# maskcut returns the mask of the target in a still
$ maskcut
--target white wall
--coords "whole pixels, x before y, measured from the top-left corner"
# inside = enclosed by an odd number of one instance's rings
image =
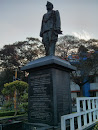
[[[71,98],[74,98],[72,97],[77,98],[77,93],[75,92],[76,93],[71,93]]]
[[[98,92],[96,92],[96,97],[98,97]]]
[[[90,83],[90,90],[98,90],[98,83]]]
[[[75,83],[71,81],[70,84],[71,91],[80,91],[80,87]]]
[[[95,82],[98,83],[98,76],[96,77],[95,78]]]

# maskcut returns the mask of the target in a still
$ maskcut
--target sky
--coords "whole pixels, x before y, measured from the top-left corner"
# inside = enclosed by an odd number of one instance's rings
[[[43,15],[47,12],[46,7],[47,0],[0,0],[0,48],[7,44],[12,44],[18,41],[25,41],[27,37],[31,37],[38,38],[41,40],[40,36],[39,36],[41,25]],[[93,38],[98,39],[98,0],[48,0],[53,3],[54,7],[54,10],[59,10],[61,19],[61,30],[63,31],[63,35],[60,36],[67,35],[73,35],[86,40]]]

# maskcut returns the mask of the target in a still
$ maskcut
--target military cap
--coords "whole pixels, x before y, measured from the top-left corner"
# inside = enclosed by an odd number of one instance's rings
[[[52,5],[53,8],[53,4],[50,2],[48,0],[46,6]]]

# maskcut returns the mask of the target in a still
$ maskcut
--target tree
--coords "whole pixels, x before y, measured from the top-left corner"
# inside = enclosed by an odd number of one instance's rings
[[[0,77],[0,86],[2,90],[3,84],[10,82],[12,82],[13,77],[15,69],[19,70],[18,71],[18,78],[22,80],[25,80],[24,72],[20,72],[20,68],[32,60],[34,60],[41,57],[45,55],[45,53],[43,45],[40,40],[36,38],[29,37],[24,41],[20,41],[15,43],[11,45],[5,45],[0,51],[0,67],[3,68],[3,72],[1,72]],[[79,39],[75,37],[70,35],[65,35],[67,36],[63,36],[58,39],[58,42],[56,46],[56,56],[58,56],[66,60],[68,60],[68,56],[73,52],[81,57],[81,58],[79,61],[80,64],[73,64],[80,70],[83,70],[83,74],[84,73],[88,75],[87,73],[87,69],[89,73],[92,69],[93,72],[97,72],[97,66],[96,68],[98,61],[97,56],[96,56],[98,53],[94,53],[98,51],[98,40],[94,39],[89,39],[91,40],[86,41],[82,39]],[[95,52],[91,54],[89,58],[87,55],[87,58],[83,55],[85,54],[89,54],[87,51],[93,50]],[[86,58],[87,60],[82,60]],[[86,52],[82,52],[85,50]],[[88,66],[89,64],[89,68]],[[86,69],[86,73],[85,71]]]
[[[72,52],[77,53],[78,53],[78,49],[81,45],[85,47],[89,50],[94,49],[94,51],[96,47],[98,51],[98,40],[94,39],[91,39],[87,41],[83,40],[85,39],[80,39],[71,35],[66,35],[61,37],[58,39],[58,42],[56,46],[56,55],[61,57],[66,58],[66,56],[70,55]]]
[[[35,59],[44,55],[43,52],[44,52],[43,45],[42,46],[40,40],[36,38],[30,38],[32,37],[26,39],[28,40],[25,41],[20,41],[15,43],[11,45],[5,45],[0,51],[0,66],[6,69],[7,68],[14,69],[20,67],[24,65],[30,61]]]
[[[79,45],[79,39],[73,36],[69,35],[64,35],[66,36],[63,36],[58,39],[58,43],[56,47],[56,55],[60,56],[61,57],[66,58],[66,56],[67,56],[74,50],[72,49],[76,50],[77,50],[77,49]]]
[[[91,75],[95,76],[96,74],[97,72],[98,74],[98,52],[97,54],[95,50],[93,53],[88,53],[88,49],[86,47],[82,46],[80,46],[78,50],[79,60],[79,62],[77,63],[73,63],[73,66],[74,64],[77,68],[77,71],[72,73],[72,80],[77,84],[80,86],[80,96],[83,96],[83,87],[84,85],[92,80],[90,76]]]
[[[1,62],[0,66],[4,68],[14,68],[15,66],[19,66],[18,58],[17,53],[15,49],[15,46],[13,45],[6,45],[3,47],[4,48],[0,50],[0,58]]]
[[[9,83],[4,84],[4,88],[3,88],[2,92],[4,96],[8,96],[10,101],[13,100],[13,96],[15,99],[15,91],[17,94],[16,93],[17,97],[16,95],[17,100],[16,105],[16,110],[15,115],[17,113],[18,107],[22,101],[23,100],[22,97],[24,94],[25,92],[25,94],[28,93],[28,84],[25,82],[16,80],[16,81]],[[13,105],[15,102],[14,100]]]
[[[26,113],[28,110],[28,93],[24,93],[21,97],[21,104],[19,105],[20,109],[24,110]]]
[[[98,40],[94,39],[89,39],[91,40],[86,41],[82,39],[79,39],[73,36],[67,35],[65,36],[61,36],[63,37],[59,38],[56,50],[56,54],[63,59],[67,60],[73,65],[77,67],[77,71],[73,72],[71,76],[72,76],[72,80],[77,84],[81,87],[80,88],[81,96],[83,96],[83,87],[86,83],[91,81],[92,80],[89,75],[92,73],[95,76],[98,71]],[[72,56],[73,56],[75,55],[80,59],[75,59],[77,60],[74,62],[71,61],[73,59]],[[70,55],[71,57],[72,59],[70,60],[69,57]],[[78,60],[78,62],[76,61]]]
[[[6,69],[2,71],[1,70],[0,77],[0,92],[1,94],[1,90],[3,89],[5,83],[12,82],[13,80],[14,71],[11,69]]]
[[[31,38],[27,38],[25,41],[21,41],[11,44],[13,45],[5,45],[0,51],[0,66],[1,70],[0,77],[0,89],[1,91],[5,83],[12,82],[13,80],[13,78],[16,68],[18,72],[18,78],[21,80],[26,81],[25,75],[23,71],[22,73],[20,70],[20,68],[32,60],[36,59],[44,55],[44,50],[43,46],[40,41],[39,39],[30,37]]]

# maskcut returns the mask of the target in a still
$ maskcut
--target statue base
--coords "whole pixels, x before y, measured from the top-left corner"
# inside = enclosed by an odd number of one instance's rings
[[[61,120],[61,116],[64,115],[68,114],[72,112],[71,104],[71,100],[70,81],[70,72],[76,69],[70,63],[59,58],[54,56],[48,56],[32,61],[22,68],[23,71],[25,71],[29,72],[29,77],[28,81],[29,85],[29,91],[28,104],[29,102],[28,109],[28,122],[31,123],[40,123],[47,124],[51,126],[57,126],[59,125]]]

